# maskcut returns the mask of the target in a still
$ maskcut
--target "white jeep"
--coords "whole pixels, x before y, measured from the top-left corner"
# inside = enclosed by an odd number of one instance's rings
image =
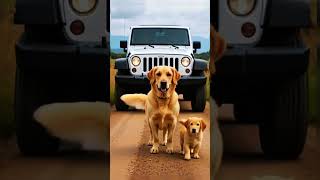
[[[134,26],[130,28],[130,33],[127,41],[120,41],[120,46],[127,53],[125,58],[116,59],[115,68],[118,70],[115,78],[116,86],[116,102],[115,102],[117,110],[127,110],[128,106],[123,103],[120,99],[121,95],[129,93],[147,92],[150,88],[149,82],[146,76],[149,70],[156,66],[170,66],[175,68],[181,73],[182,77],[178,84],[177,91],[179,94],[183,94],[184,100],[191,100],[193,111],[203,111],[206,103],[206,96],[205,85],[207,79],[203,71],[207,68],[207,61],[199,59],[196,59],[194,53],[201,48],[201,43],[197,41],[193,42],[191,37],[190,28],[181,26],[163,26],[157,25],[149,26]]]

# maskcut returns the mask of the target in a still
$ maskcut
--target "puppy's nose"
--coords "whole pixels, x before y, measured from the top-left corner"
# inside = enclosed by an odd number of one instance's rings
[[[162,90],[163,89],[167,89],[167,82],[161,82],[160,86]]]
[[[192,133],[196,133],[196,129],[192,129]]]

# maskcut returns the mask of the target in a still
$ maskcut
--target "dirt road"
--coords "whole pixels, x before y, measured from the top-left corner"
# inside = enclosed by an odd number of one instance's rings
[[[224,138],[224,156],[222,168],[218,180],[320,180],[320,131],[313,128],[309,129],[307,141],[304,151],[300,158],[301,159],[290,161],[273,161],[264,159],[260,147],[258,126],[252,125],[238,125],[226,123],[222,126],[222,130]],[[231,107],[224,107],[220,113],[222,120],[230,120],[234,117],[231,116]]]
[[[115,179],[119,180],[126,179],[143,179],[156,178],[161,179],[165,178],[170,179],[196,179],[200,180],[205,179],[209,179],[210,173],[210,150],[209,123],[204,135],[204,141],[200,153],[200,159],[193,159],[189,161],[185,161],[179,152],[180,148],[179,143],[178,127],[176,130],[173,138],[175,154],[165,154],[165,147],[160,147],[160,154],[150,154],[150,148],[147,144],[150,132],[145,122],[144,113],[143,111],[118,112],[113,109],[110,120],[111,129],[110,133],[111,143],[111,158],[110,171],[111,179]],[[182,112],[180,114],[180,119],[192,116],[201,117],[209,121],[209,105],[208,103],[204,113],[196,113],[190,112],[190,103],[184,102],[181,105]]]
[[[121,113],[115,112],[111,121],[111,156],[111,174],[112,180],[131,179],[147,179],[146,177],[161,175],[167,175],[167,180],[176,179],[185,179],[182,177],[190,177],[187,179],[208,179],[209,167],[209,144],[208,130],[205,138],[205,144],[200,155],[201,159],[187,162],[183,160],[181,155],[177,154],[171,155],[164,154],[164,147],[162,147],[161,153],[154,155],[149,154],[149,147],[145,145],[148,132],[144,126],[143,121],[139,118],[143,118],[143,112]],[[221,171],[218,180],[320,180],[320,137],[318,132],[314,128],[310,128],[307,142],[304,152],[299,160],[291,161],[273,161],[264,159],[259,146],[258,131],[257,127],[253,125],[223,125],[223,132],[225,144],[225,155]],[[86,180],[90,179],[99,180],[103,180],[109,178],[108,169],[110,168],[106,154],[102,153],[87,153],[67,152],[51,157],[41,157],[33,158],[20,155],[12,140],[8,144],[0,141],[0,180],[18,180],[22,179],[35,180],[41,180],[45,179],[52,180]],[[190,112],[183,112],[182,116],[208,116],[208,111],[206,110],[205,114],[197,114]],[[227,111],[220,113],[226,115],[231,114]],[[177,145],[174,149],[178,150]]]
[[[19,180],[23,179],[30,180],[99,180],[105,180],[109,176],[108,169],[109,167],[107,163],[108,159],[106,153],[72,152],[65,152],[49,157],[50,156],[42,157],[25,157],[20,154],[15,146],[14,141],[10,141],[9,143],[0,143],[0,180]]]

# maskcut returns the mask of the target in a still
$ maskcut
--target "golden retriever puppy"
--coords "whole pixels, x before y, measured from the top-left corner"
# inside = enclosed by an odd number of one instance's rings
[[[223,142],[221,133],[219,127],[217,111],[218,113],[218,107],[214,99],[211,97],[210,103],[211,111],[211,119],[212,125],[210,126],[211,138],[211,163],[212,171],[211,175],[213,176],[213,179],[216,179],[217,174],[220,168],[223,154]],[[210,46],[211,50],[210,55],[210,70],[211,76],[215,76],[214,75],[216,71],[215,63],[222,57],[225,51],[227,46],[225,40],[216,32],[215,28],[211,25],[210,37],[211,41],[210,42]]]
[[[178,100],[178,95],[175,90],[178,82],[181,76],[179,72],[175,68],[166,66],[157,66],[152,69],[148,72],[147,76],[150,82],[151,89],[147,95],[141,94],[128,94],[121,96],[121,100],[125,102],[128,105],[136,108],[145,110],[147,124],[149,125],[151,135],[148,144],[152,146],[149,153],[159,153],[159,142],[158,131],[163,129],[163,144],[167,146],[166,151],[168,153],[173,153],[173,133],[176,127],[178,115],[179,115],[180,107]]]
[[[198,159],[200,158],[199,153],[201,147],[203,136],[203,131],[205,130],[206,126],[206,125],[203,119],[195,117],[191,117],[186,120],[180,120],[179,122],[183,125],[180,130],[180,140],[181,150],[184,155],[184,159],[186,160],[190,160],[191,158],[191,153],[193,153],[193,158]]]
[[[82,145],[83,150],[87,150],[102,151],[109,152],[109,148],[107,144],[109,133],[108,121],[110,108],[108,103],[102,102],[76,102],[72,103],[56,103],[44,105],[37,109],[34,113],[34,119],[45,127],[51,135],[52,135],[66,141]]]

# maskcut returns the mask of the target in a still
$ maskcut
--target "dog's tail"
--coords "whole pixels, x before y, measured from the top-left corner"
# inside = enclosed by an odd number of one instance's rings
[[[144,94],[125,94],[120,97],[120,99],[124,102],[129,106],[131,106],[137,109],[145,110],[145,106],[147,99],[148,96]]]

